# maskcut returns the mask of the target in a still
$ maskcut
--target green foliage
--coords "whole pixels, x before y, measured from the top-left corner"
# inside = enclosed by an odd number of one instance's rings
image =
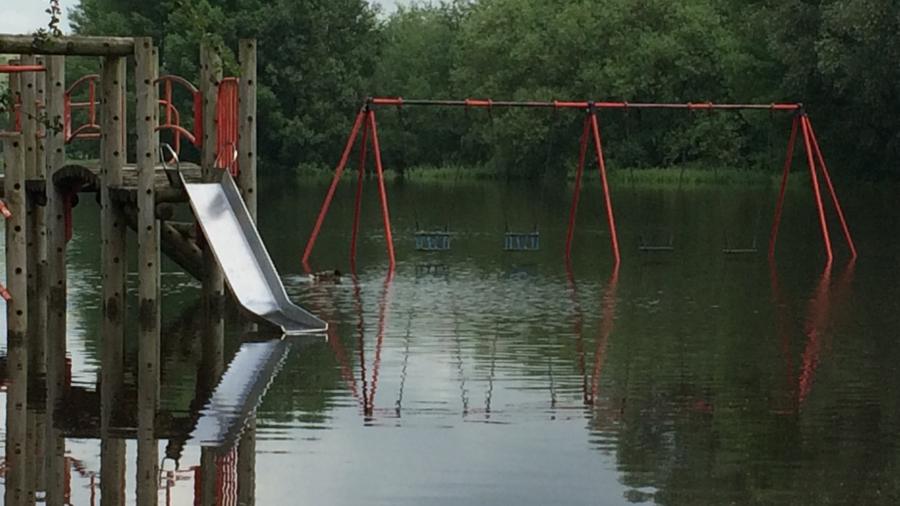
[[[375,13],[365,0],[316,0],[300,2],[288,0],[165,0],[158,2],[131,0],[82,0],[72,15],[73,27],[78,34],[152,36],[160,46],[161,72],[177,74],[196,82],[200,42],[208,43],[222,50],[225,75],[237,75],[236,56],[229,48],[236,48],[239,37],[258,38],[259,91],[258,92],[260,157],[270,163],[292,167],[300,162],[332,164],[346,133],[348,119],[364,98],[364,88],[373,67],[377,37]]]
[[[240,36],[260,39],[259,137],[261,156],[286,166],[334,164],[355,111],[368,95],[437,98],[551,99],[698,102],[751,102],[802,101],[807,105],[831,165],[877,176],[897,174],[900,151],[900,65],[900,0],[795,0],[748,2],[733,0],[452,0],[413,3],[385,17],[363,0],[164,0],[156,3],[131,0],[83,0],[72,16],[78,33],[150,35],[160,41],[163,70],[195,79],[199,43],[205,41],[224,49],[226,75],[236,73],[236,58],[229,50]],[[400,112],[383,110],[379,118],[385,166],[402,174],[409,167],[469,166],[511,178],[562,177],[574,164],[582,118],[573,112],[426,110],[406,108]],[[603,111],[601,122],[610,167],[747,166],[771,172],[779,171],[790,122],[784,115],[755,112]]]

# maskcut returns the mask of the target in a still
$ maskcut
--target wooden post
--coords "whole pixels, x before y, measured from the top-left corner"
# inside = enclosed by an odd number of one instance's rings
[[[256,418],[255,413],[248,421],[241,436],[238,448],[238,466],[237,470],[238,486],[238,506],[253,506],[255,503],[255,474],[256,452]]]
[[[224,276],[210,248],[203,247],[202,309],[204,320],[204,331],[201,338],[202,354],[201,362],[216,382],[221,374],[224,362]],[[207,182],[216,181],[220,175],[216,166],[217,150],[217,125],[216,116],[218,89],[223,74],[221,58],[214,49],[205,44],[201,46],[200,59],[201,70],[200,87],[204,103],[203,113],[204,133],[201,156],[201,170],[203,180]]]
[[[45,209],[37,194],[29,194],[26,199],[27,211],[26,224],[28,275],[29,322],[27,339],[29,350],[30,375],[35,378],[43,376],[45,372],[45,360],[47,320],[47,296],[46,283],[42,283],[43,273],[42,264],[46,257]],[[21,93],[21,119],[22,137],[25,153],[25,176],[28,181],[46,181],[45,167],[39,164],[38,132],[39,124],[37,105],[38,95],[38,77],[36,72],[25,72],[20,75]],[[36,58],[31,55],[23,55],[21,59],[22,65],[36,65]]]
[[[240,39],[239,44],[239,57],[241,69],[241,77],[239,83],[239,165],[240,171],[237,182],[242,196],[253,219],[257,221],[257,134],[256,127],[257,105],[257,45],[255,39]]]
[[[34,341],[29,343],[29,374],[41,383],[46,380],[47,340],[47,316],[49,295],[46,274],[47,245],[46,214],[45,202],[36,202],[29,232],[34,239],[36,249],[30,251],[29,257],[38,256],[34,261],[34,311],[29,312],[29,318],[34,318]],[[34,501],[38,491],[43,491],[45,480],[44,460],[46,451],[46,398],[44,403],[30,402],[28,408],[29,429],[28,439],[30,464],[27,469],[29,488],[26,498],[30,503]],[[46,74],[42,72],[34,73],[34,93],[33,112],[35,120],[35,148],[33,161],[35,180],[46,183],[46,160],[44,147],[46,128],[42,119],[47,111],[40,108],[46,105],[45,91],[46,83]],[[45,63],[45,57],[38,56],[34,58],[34,64],[42,67]]]
[[[15,134],[4,139],[5,175],[5,201],[12,215],[6,222],[6,271],[7,287],[12,299],[6,301],[7,313],[7,371],[9,382],[7,389],[5,458],[6,470],[4,497],[6,505],[24,504],[27,477],[25,472],[26,458],[27,416],[26,411],[28,376],[28,354],[26,336],[28,323],[27,286],[26,204],[25,177],[25,153],[22,134]],[[10,82],[16,81],[16,76],[11,76]]]
[[[54,427],[57,402],[62,398],[65,386],[66,324],[66,243],[64,195],[60,189],[49,183],[47,187],[47,254],[46,275],[49,295],[47,327],[47,413],[45,467],[46,489],[46,504],[62,504],[65,499],[65,440],[60,431]],[[46,60],[46,115],[49,125],[46,129],[45,149],[46,171],[48,181],[52,181],[53,173],[65,165],[65,143],[62,128],[64,110],[65,78],[65,56],[48,56]]]
[[[123,504],[125,483],[122,471],[125,458],[125,440],[110,437],[111,418],[121,398],[121,390],[124,379],[123,368],[125,331],[127,258],[126,253],[126,221],[122,208],[111,199],[111,187],[122,186],[122,169],[126,159],[125,133],[126,125],[125,111],[126,59],[122,57],[105,57],[101,76],[100,107],[101,142],[100,155],[101,184],[100,189],[101,216],[103,317],[101,328],[102,350],[101,393],[101,494],[104,504]]]
[[[136,197],[138,213],[137,223],[139,298],[138,401],[137,505],[156,505],[158,482],[158,450],[154,432],[156,416],[159,402],[160,304],[159,294],[160,262],[159,230],[155,214],[155,194],[154,179],[158,156],[158,104],[156,79],[158,75],[158,54],[150,37],[135,38],[136,128],[137,135],[136,160],[138,176]]]

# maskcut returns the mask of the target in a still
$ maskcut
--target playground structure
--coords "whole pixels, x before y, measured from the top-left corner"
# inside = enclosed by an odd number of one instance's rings
[[[33,501],[37,478],[25,463],[27,440],[42,440],[44,492],[48,504],[64,503],[65,434],[59,425],[67,422],[59,411],[76,392],[66,378],[66,246],[72,234],[72,210],[81,194],[94,193],[100,205],[102,297],[99,431],[88,436],[102,438],[101,459],[114,470],[100,479],[104,497],[118,497],[124,488],[125,438],[137,438],[137,504],[155,504],[160,485],[160,464],[157,440],[166,436],[159,419],[160,359],[160,261],[163,252],[202,283],[204,390],[210,394],[223,373],[225,283],[249,315],[288,334],[326,330],[323,322],[290,303],[256,230],[256,40],[239,40],[240,77],[224,78],[220,54],[205,45],[200,52],[199,82],[196,86],[180,76],[159,75],[158,51],[150,37],[40,37],[0,34],[0,54],[20,55],[20,59],[0,67],[8,75],[12,100],[9,128],[0,131],[5,166],[2,213],[6,219],[6,263],[8,287],[0,291],[7,303],[7,438],[5,470],[5,504],[16,505]],[[138,351],[136,417],[123,434],[116,421],[124,393],[127,252],[127,227],[136,232],[138,269]],[[83,76],[66,86],[65,56],[101,57],[102,69],[99,75]],[[46,434],[34,434],[26,420],[26,399],[45,398],[48,423]],[[74,141],[99,141],[99,161],[67,160],[66,147]],[[175,204],[192,204],[197,222],[173,221]],[[199,149],[199,165],[178,161],[183,142]],[[252,468],[237,485],[239,496],[253,498]],[[135,119],[136,152],[129,157],[126,140],[129,117]],[[217,473],[214,449],[202,448],[205,473]],[[218,494],[215,476],[204,479],[203,504]],[[182,116],[175,90],[187,97],[193,114]],[[134,81],[135,104],[127,106],[126,82]],[[171,146],[159,144],[160,131],[171,136]],[[256,267],[236,274],[234,264]],[[133,79],[128,78],[128,61],[133,62]],[[231,245],[242,240],[245,247],[236,251]],[[250,422],[246,440],[254,440]]]
[[[750,110],[788,113],[793,115],[782,179],[769,240],[769,257],[773,259],[782,215],[788,178],[792,165],[797,138],[801,133],[828,266],[833,263],[834,254],[819,177],[823,179],[842,230],[852,260],[857,257],[857,251],[809,116],[801,103],[744,104],[686,103],[640,103],[605,101],[495,101],[490,99],[434,100],[377,97],[367,99],[357,115],[304,251],[302,261],[304,268],[310,270],[309,263],[315,244],[352,150],[362,129],[355,204],[350,247],[350,266],[355,269],[363,178],[366,168],[368,143],[371,143],[379,192],[389,269],[394,269],[396,263],[388,196],[385,189],[384,174],[375,110],[380,107],[445,107],[457,108],[575,110],[585,113],[579,145],[578,161],[568,222],[564,253],[567,260],[571,257],[580,196],[589,146],[592,151],[599,172],[613,263],[617,267],[621,262],[621,253],[601,134],[599,112],[606,109],[635,110],[665,109],[672,110],[735,111]],[[539,235],[506,232],[504,246],[505,250],[526,251],[539,249]],[[449,241],[446,248],[419,247],[441,239],[418,232],[416,239],[417,249],[430,251],[449,249]],[[752,248],[727,247],[722,251],[728,255],[756,252],[755,239]],[[643,251],[673,250],[671,242],[664,246],[642,244]]]

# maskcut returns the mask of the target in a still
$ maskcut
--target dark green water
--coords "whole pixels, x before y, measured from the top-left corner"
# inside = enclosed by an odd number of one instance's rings
[[[292,343],[255,416],[256,455],[243,461],[255,474],[256,504],[420,505],[467,504],[897,504],[900,500],[900,328],[896,189],[840,188],[861,258],[849,267],[837,227],[832,227],[839,258],[826,270],[811,195],[801,189],[790,194],[775,266],[761,255],[727,259],[722,247],[766,246],[775,190],[727,188],[647,189],[619,186],[614,194],[624,261],[615,273],[596,184],[585,192],[571,267],[562,260],[569,197],[562,191],[487,183],[389,185],[398,262],[393,280],[386,277],[383,233],[375,193],[367,193],[357,279],[311,285],[301,277],[300,257],[325,187],[306,183],[293,188],[263,188],[260,228],[292,297],[331,322],[336,332],[329,343]],[[96,391],[100,352],[99,241],[95,207],[86,197],[78,209],[70,259],[69,347],[73,386]],[[172,267],[164,275],[162,409],[171,419],[196,413],[197,378],[202,377],[197,283]],[[342,186],[313,257],[313,268],[347,270],[352,190]],[[65,439],[70,468],[71,504],[90,504],[99,497],[100,440],[83,437]],[[200,457],[199,446],[188,444],[177,453],[179,471],[161,480],[160,503],[193,504]],[[416,225],[449,227],[455,235],[450,253],[416,253],[412,237]],[[542,232],[542,250],[534,253],[503,253],[503,229],[529,230],[536,224]],[[135,502],[136,444],[128,441],[124,469],[126,502]],[[673,253],[641,254],[637,250],[640,235],[676,246]],[[240,323],[228,321],[225,363],[241,346]],[[235,466],[220,464],[224,497],[234,491]],[[134,384],[137,342],[128,342],[126,383]],[[161,440],[160,457],[173,452],[169,441]]]

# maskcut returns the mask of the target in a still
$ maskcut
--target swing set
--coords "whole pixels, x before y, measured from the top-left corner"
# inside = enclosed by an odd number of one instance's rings
[[[585,113],[579,145],[579,155],[567,228],[565,248],[565,259],[571,258],[578,207],[589,147],[599,172],[614,267],[621,263],[619,240],[603,149],[598,111],[606,109],[632,110],[648,110],[763,111],[788,113],[793,115],[782,179],[769,240],[769,257],[773,258],[782,215],[788,178],[794,156],[794,150],[798,135],[802,137],[827,263],[831,265],[834,255],[819,176],[823,179],[838,219],[852,260],[857,257],[857,251],[816,136],[808,115],[800,103],[743,104],[689,103],[649,103],[574,101],[496,101],[488,99],[440,100],[411,100],[398,97],[376,97],[367,99],[357,115],[302,257],[303,266],[308,270],[310,257],[354,145],[362,132],[350,249],[351,268],[355,267],[363,182],[370,143],[373,155],[379,193],[389,267],[392,271],[395,266],[394,244],[375,112],[378,107],[424,107],[502,109],[578,110]],[[539,235],[528,238],[506,239],[505,249],[514,249],[529,242],[523,250],[538,249]]]

